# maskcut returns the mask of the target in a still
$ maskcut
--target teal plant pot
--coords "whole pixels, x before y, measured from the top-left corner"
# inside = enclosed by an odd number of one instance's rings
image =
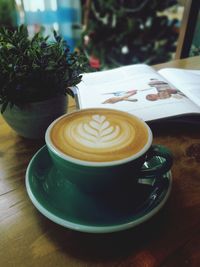
[[[6,109],[2,115],[4,119],[11,128],[18,134],[26,138],[35,139],[40,139],[44,138],[46,130],[53,120],[66,113],[68,101],[68,97],[63,95],[58,97],[52,98],[44,101],[38,102],[29,103],[22,107],[14,106],[12,108],[8,105]]]

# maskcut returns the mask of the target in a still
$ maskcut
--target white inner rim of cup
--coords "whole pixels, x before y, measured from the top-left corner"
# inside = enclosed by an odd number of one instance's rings
[[[148,134],[148,138],[147,142],[143,148],[137,153],[129,157],[127,157],[123,159],[111,161],[97,162],[87,161],[78,159],[67,155],[62,152],[57,148],[54,146],[51,140],[50,135],[51,130],[56,122],[62,118],[68,115],[69,113],[63,115],[52,122],[49,126],[46,131],[45,137],[45,141],[48,148],[55,154],[59,157],[65,160],[79,165],[95,167],[100,166],[104,167],[105,166],[109,166],[118,165],[122,164],[127,163],[140,157],[146,153],[152,144],[153,138],[152,132],[149,126],[142,120],[136,116],[129,114],[131,116],[138,119],[144,125],[147,130]],[[72,113],[82,111],[85,109],[80,110],[75,111]],[[89,108],[91,109],[86,109],[89,110],[95,110],[95,108]],[[101,109],[110,110],[107,108],[99,108]],[[119,112],[125,113],[127,113],[123,111]]]

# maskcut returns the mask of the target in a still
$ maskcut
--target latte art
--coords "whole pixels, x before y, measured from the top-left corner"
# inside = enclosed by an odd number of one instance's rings
[[[106,116],[102,116],[98,114],[92,116],[88,122],[81,122],[78,124],[74,123],[71,128],[66,129],[67,133],[66,136],[70,136],[77,144],[81,144],[87,147],[93,148],[104,149],[108,149],[119,146],[127,141],[130,136],[131,138],[131,129],[122,122],[117,122],[119,124],[113,125],[107,120]],[[126,132],[125,132],[121,129],[126,129]]]
[[[98,109],[89,109],[75,112],[63,117],[54,124],[51,131],[51,141],[56,148],[68,156],[81,160],[98,162],[111,161],[122,159],[129,157],[135,154],[143,148],[147,142],[148,136],[147,130],[140,120],[128,114],[116,110]]]

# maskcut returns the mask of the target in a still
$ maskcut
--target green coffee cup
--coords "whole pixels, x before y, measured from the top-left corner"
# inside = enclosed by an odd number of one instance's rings
[[[84,109],[67,114],[54,121],[48,128],[46,132],[45,139],[49,153],[56,167],[67,180],[74,184],[81,190],[93,193],[117,190],[123,190],[131,186],[137,188],[138,179],[143,178],[154,178],[159,177],[170,170],[173,161],[171,152],[166,147],[159,145],[152,145],[153,138],[152,133],[149,127],[145,122],[134,116],[128,113],[112,109],[97,108],[91,109]],[[155,157],[160,157],[161,159],[158,165],[151,168],[144,167]]]

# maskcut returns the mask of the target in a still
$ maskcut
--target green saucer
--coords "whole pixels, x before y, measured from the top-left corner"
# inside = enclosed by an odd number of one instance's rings
[[[137,190],[131,189],[129,193],[124,194],[120,192],[114,194],[110,193],[106,195],[92,195],[83,193],[75,186],[66,180],[58,170],[53,165],[45,145],[33,157],[28,166],[26,173],[26,188],[29,196],[32,202],[39,211],[45,216],[54,222],[68,228],[83,232],[98,233],[106,233],[119,231],[131,228],[149,219],[161,209],[167,200],[170,193],[172,180],[171,172],[166,173],[162,178],[147,180],[143,179],[138,183]],[[155,165],[162,160],[158,156],[150,165]]]

